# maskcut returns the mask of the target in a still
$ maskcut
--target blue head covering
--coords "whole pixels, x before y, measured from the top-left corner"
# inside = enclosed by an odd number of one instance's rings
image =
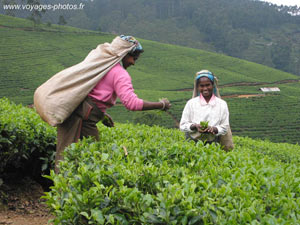
[[[195,82],[196,80],[196,86],[198,83],[199,79],[203,77],[207,77],[213,84],[213,89],[214,87],[213,91],[216,96],[217,94],[217,89],[215,83],[215,79],[214,75],[209,71],[207,70],[203,70],[199,72],[196,75]],[[198,97],[201,94],[197,92]]]
[[[209,78],[212,83],[214,83],[214,75],[209,71],[201,72],[201,70],[198,74],[197,72],[197,75],[195,79],[197,82],[200,78],[205,77]]]
[[[137,50],[142,51],[143,49],[140,43],[132,36],[119,35],[121,36],[119,37],[124,40],[129,42],[134,43],[134,47],[131,51],[131,53],[132,53]]]

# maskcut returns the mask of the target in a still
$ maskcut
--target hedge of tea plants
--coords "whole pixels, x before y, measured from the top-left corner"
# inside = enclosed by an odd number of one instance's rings
[[[2,98],[0,101],[0,155],[0,176],[4,176],[7,171],[13,172],[17,170],[27,172],[31,175],[38,175],[51,166],[54,157],[56,137],[56,133],[55,128],[49,126],[41,120],[37,113],[32,109],[21,105],[17,105],[6,98]]]
[[[295,160],[280,160],[286,157],[285,153],[277,154],[283,146],[276,144],[268,143],[269,147],[266,155],[262,150],[263,142],[256,142],[250,139],[235,138],[236,146],[234,151],[227,153],[220,149],[219,145],[207,145],[185,141],[182,133],[174,129],[166,129],[141,125],[117,124],[116,128],[107,128],[100,125],[101,142],[95,142],[91,139],[86,139],[69,147],[65,152],[65,159],[60,165],[61,174],[57,175],[53,173],[48,177],[54,181],[54,186],[44,197],[54,216],[53,224],[300,224],[300,172],[299,161]],[[287,154],[292,154],[295,158],[299,159],[299,153],[290,150]],[[276,154],[272,155],[272,148]],[[295,145],[296,149],[300,147]]]
[[[290,163],[300,163],[300,146],[298,145],[291,144],[287,143],[273,143],[267,140],[252,139],[247,137],[235,137],[235,141],[236,145],[237,146],[241,148],[245,148],[249,150],[254,151],[263,155],[265,155],[273,159],[281,162]]]

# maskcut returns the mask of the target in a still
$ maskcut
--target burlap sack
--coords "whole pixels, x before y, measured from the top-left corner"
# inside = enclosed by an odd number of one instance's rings
[[[226,151],[230,151],[234,149],[234,145],[232,137],[232,134],[230,126],[226,134],[224,135],[220,135],[220,145],[223,146],[224,150]],[[220,98],[221,98],[218,87],[218,80],[215,76],[215,85],[214,83],[216,90],[216,96]],[[194,86],[193,93],[192,97],[194,98],[194,97],[198,96],[197,91],[196,81],[194,81]]]
[[[37,88],[34,94],[34,105],[38,114],[40,115],[42,119],[52,126],[60,124],[71,115],[71,114],[106,73],[126,55],[130,51],[134,48],[134,44],[124,40],[117,36],[111,43],[106,43],[98,45],[96,49],[92,50],[83,61],[56,74],[43,84]]]
[[[232,134],[230,126],[229,127],[229,128],[226,134],[224,135],[220,135],[220,145],[222,145],[225,151],[230,151],[234,149],[234,145],[232,137]]]

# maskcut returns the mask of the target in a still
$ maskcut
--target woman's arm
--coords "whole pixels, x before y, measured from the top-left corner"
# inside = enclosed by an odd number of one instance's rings
[[[144,100],[143,102],[143,106],[142,110],[150,110],[155,109],[168,110],[171,106],[170,102],[166,99],[164,99],[159,102],[149,102]]]
[[[116,73],[114,79],[114,90],[124,106],[129,110],[134,111],[139,111],[143,109],[143,99],[138,98],[138,97],[135,93],[132,85],[131,78],[127,71],[123,69],[118,70],[114,73]]]
[[[134,92],[134,90],[132,84],[130,75],[124,70],[119,73],[116,77],[114,81],[114,87],[118,97],[119,97],[124,106],[129,110],[133,111],[144,110],[151,110],[155,109],[168,110],[171,106],[170,102],[166,99],[163,99],[158,102],[151,102],[143,100],[137,97],[137,96]]]

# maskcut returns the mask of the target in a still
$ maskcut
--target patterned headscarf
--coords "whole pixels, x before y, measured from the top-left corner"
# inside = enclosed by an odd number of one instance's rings
[[[134,43],[135,46],[134,47],[131,51],[131,53],[132,53],[137,50],[138,50],[142,51],[143,49],[140,43],[132,36],[130,36],[120,35],[120,38],[129,42]]]
[[[197,75],[195,79],[197,82],[200,78],[205,77],[209,78],[212,83],[214,83],[214,76],[210,71],[206,70],[203,70],[199,72],[195,75]]]

